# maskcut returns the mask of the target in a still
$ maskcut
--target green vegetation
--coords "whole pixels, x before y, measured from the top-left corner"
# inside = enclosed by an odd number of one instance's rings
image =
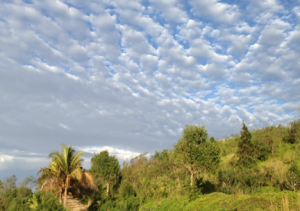
[[[214,142],[207,142],[207,132],[204,126],[199,127],[195,125],[190,125],[192,126],[187,125],[183,131],[183,136],[174,147],[174,159],[176,164],[180,166],[184,166],[190,175],[190,185],[193,189],[195,177],[198,173],[201,177],[202,175],[209,171],[214,171],[218,167],[220,159],[219,154],[219,149]]]
[[[7,211],[55,211],[65,211],[64,206],[60,204],[58,198],[52,194],[47,194],[43,192],[37,192],[33,194],[32,191],[32,186],[31,180],[32,182],[32,177],[25,178],[17,187],[16,183],[17,179],[14,175],[7,178],[3,181],[4,182],[0,181],[0,210]]]
[[[108,199],[110,197],[111,187],[112,183],[116,183],[120,173],[120,166],[118,160],[114,157],[116,156],[109,156],[109,154],[107,150],[104,151],[100,152],[99,154],[95,154],[91,160],[92,165],[90,171],[94,176],[95,178],[99,178],[100,179],[106,183],[106,195]]]
[[[217,210],[221,211],[230,210],[277,210],[283,211],[300,210],[300,120],[291,122],[288,126],[270,126],[260,129],[249,131],[244,121],[240,133],[224,140],[217,140],[213,137],[208,137],[207,132],[204,126],[188,125],[184,128],[182,136],[172,149],[165,149],[150,156],[143,153],[127,162],[125,161],[121,169],[117,160],[106,151],[99,152],[93,156],[91,169],[87,170],[82,169],[81,165],[83,152],[74,152],[72,147],[62,146],[62,153],[54,152],[49,155],[52,161],[48,167],[40,169],[40,176],[37,181],[39,191],[33,194],[32,189],[33,178],[28,178],[16,186],[16,179],[13,175],[0,183],[0,210],[64,210],[62,203],[66,203],[65,196],[70,195],[79,200],[92,210],[106,211],[121,210]]]
[[[52,160],[48,168],[42,168],[39,173],[41,174],[39,181],[41,186],[41,190],[43,190],[46,192],[54,193],[54,194],[58,192],[60,202],[62,202],[62,196],[64,193],[63,201],[65,207],[67,203],[67,196],[68,190],[72,183],[75,187],[79,185],[83,186],[83,187],[92,189],[92,188],[96,189],[93,178],[89,172],[82,171],[81,164],[83,160],[81,156],[85,154],[80,150],[76,155],[74,149],[70,146],[69,148],[62,143],[62,149],[61,154],[58,152],[52,152],[49,156]]]

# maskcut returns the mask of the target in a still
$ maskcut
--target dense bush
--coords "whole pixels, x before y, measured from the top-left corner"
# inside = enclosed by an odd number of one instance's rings
[[[36,192],[38,193],[33,194],[31,198],[29,198],[26,204],[30,209],[30,210],[37,211],[65,211],[65,209],[63,205],[59,203],[59,201],[57,197],[49,193],[40,192]]]
[[[290,122],[290,123],[287,136],[286,135],[285,141],[292,144],[297,143],[299,143],[300,141],[300,120],[296,120],[298,121],[294,121]]]
[[[287,189],[295,191],[300,188],[300,170],[298,166],[295,162],[292,162],[292,163],[287,173],[286,181],[285,182],[285,186]]]

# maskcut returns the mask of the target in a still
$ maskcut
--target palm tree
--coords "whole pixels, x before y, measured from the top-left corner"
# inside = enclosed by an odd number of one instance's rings
[[[64,206],[66,206],[67,200],[67,192],[70,187],[72,180],[78,181],[83,187],[97,190],[97,187],[91,174],[82,170],[82,165],[83,159],[81,158],[84,154],[81,150],[76,154],[72,146],[68,147],[61,143],[62,148],[61,153],[57,152],[52,152],[48,157],[52,159],[48,168],[42,168],[39,172],[41,175],[38,181],[43,182],[41,188],[42,189],[48,192],[54,192],[58,189],[61,203],[62,201],[62,194],[64,194]]]

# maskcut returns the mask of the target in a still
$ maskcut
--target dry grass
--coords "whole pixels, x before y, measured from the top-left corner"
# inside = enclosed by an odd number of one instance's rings
[[[269,206],[270,211],[276,211],[275,207],[272,201],[271,200],[270,208]]]
[[[235,153],[231,153],[225,156],[222,156],[221,159],[220,164],[221,168],[223,166],[229,166],[230,160],[231,162],[234,157],[235,157]]]
[[[287,195],[285,195],[282,199],[282,211],[289,211],[289,200]]]
[[[269,167],[267,168],[273,168],[274,170],[275,176],[278,181],[282,183],[283,182],[284,182],[286,178],[286,174],[288,170],[289,166],[289,165],[285,163],[281,160],[275,160],[271,159],[267,161],[261,166]]]

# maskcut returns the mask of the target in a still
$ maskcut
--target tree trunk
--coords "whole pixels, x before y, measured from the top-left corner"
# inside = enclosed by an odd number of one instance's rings
[[[60,204],[63,204],[63,187],[61,186],[59,186],[59,200]]]
[[[59,197],[59,201],[61,205],[62,203],[62,192],[60,190]]]
[[[193,187],[194,181],[194,173],[195,172],[191,171],[190,184],[191,187]]]
[[[106,192],[107,198],[109,198],[110,187],[110,183],[108,181],[107,184],[107,194]]]
[[[67,203],[67,192],[69,184],[69,177],[67,176],[65,184],[64,200],[64,207],[66,207]]]

